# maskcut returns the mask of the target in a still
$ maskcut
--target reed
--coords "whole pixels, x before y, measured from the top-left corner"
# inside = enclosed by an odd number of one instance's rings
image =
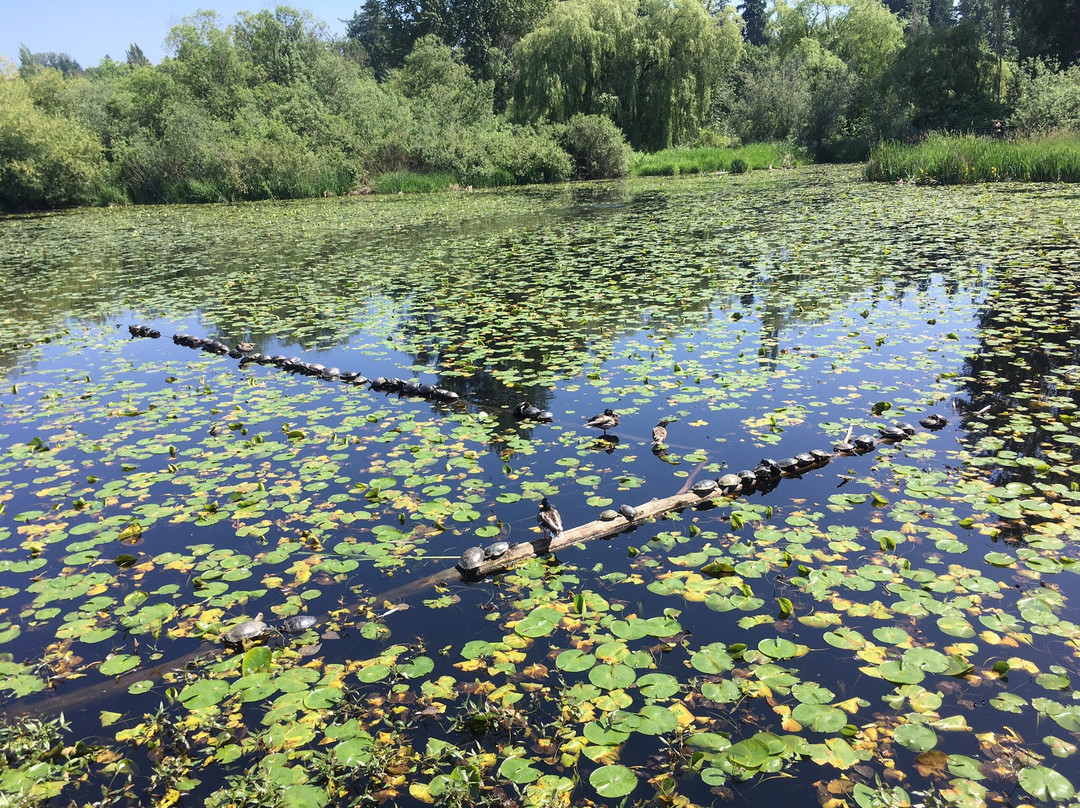
[[[1080,182],[1080,134],[1032,137],[1012,140],[999,140],[966,136],[933,134],[917,145],[905,145],[892,142],[883,142],[872,148],[865,174],[868,180],[914,182],[920,184],[964,184],[1005,181],[1061,182]]]
[[[685,174],[710,173],[720,171],[739,173],[746,170],[787,167],[792,167],[806,162],[805,154],[787,144],[753,143],[736,149],[724,148],[672,148],[649,154],[637,154],[631,159],[630,174],[636,176],[672,176]]]

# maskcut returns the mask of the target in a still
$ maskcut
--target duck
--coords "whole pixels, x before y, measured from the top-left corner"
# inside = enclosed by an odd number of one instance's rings
[[[539,511],[537,515],[537,521],[543,532],[549,534],[556,539],[563,532],[563,526],[562,517],[545,496],[541,501]]]
[[[619,416],[610,408],[606,408],[603,413],[592,417],[586,421],[586,426],[599,429],[606,435],[607,430],[615,428],[619,425]]]
[[[652,431],[652,443],[654,447],[661,446],[666,444],[668,435],[667,431],[667,427],[669,423],[668,419],[661,419]]]

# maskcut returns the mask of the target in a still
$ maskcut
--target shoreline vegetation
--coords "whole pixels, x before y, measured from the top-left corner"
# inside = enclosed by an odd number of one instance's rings
[[[1030,0],[1021,7],[897,0],[780,0],[721,5],[692,0],[517,0],[510,4],[453,2],[423,12],[391,0],[365,0],[338,37],[310,13],[285,6],[237,14],[230,22],[209,10],[182,19],[164,39],[166,56],[155,66],[133,42],[121,62],[108,57],[85,70],[67,54],[20,49],[17,63],[0,55],[0,211],[21,211],[93,205],[239,201],[495,187],[643,175],[676,175],[789,166],[811,161],[860,162],[877,142],[868,176],[938,182],[1036,178],[1077,179],[1075,149],[1068,140],[1019,141],[1016,154],[999,156],[1000,144],[948,140],[926,132],[973,132],[1007,119],[1011,132],[1080,132],[1080,37],[1062,37],[1054,0]],[[923,141],[915,152],[895,144]]]
[[[1007,181],[1042,182],[1080,182],[1080,135],[1061,135],[1004,140],[970,136],[934,134],[917,144],[881,143],[872,148],[864,174],[867,180],[949,185]]]

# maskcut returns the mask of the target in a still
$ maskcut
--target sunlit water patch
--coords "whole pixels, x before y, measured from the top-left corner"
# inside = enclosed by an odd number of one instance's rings
[[[1076,445],[1078,216],[1064,189],[1051,186],[943,189],[866,185],[844,168],[471,194],[233,206],[118,209],[0,220],[0,338],[5,374],[0,421],[0,686],[8,715],[0,790],[39,798],[124,800],[124,790],[184,804],[496,804],[797,800],[850,805],[1074,800],[1077,733]],[[472,582],[440,576],[468,547],[538,539],[537,502],[548,496],[569,528],[710,479],[932,414],[950,422],[705,509],[687,511]],[[191,333],[363,374],[432,383],[460,397],[440,404],[176,346],[172,333]],[[522,400],[554,414],[550,425],[512,416]],[[584,423],[608,407],[621,419],[606,435]],[[130,323],[153,325],[162,339],[131,339]],[[311,614],[318,623],[289,634],[284,619]],[[652,428],[668,420],[665,445],[652,446]],[[252,639],[226,646],[226,630]]]

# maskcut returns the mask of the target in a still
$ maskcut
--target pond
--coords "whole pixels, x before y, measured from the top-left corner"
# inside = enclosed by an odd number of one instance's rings
[[[797,804],[852,805],[1074,803],[1080,735],[1078,588],[1080,325],[1080,210],[1075,189],[1056,185],[943,188],[866,184],[854,168],[812,167],[789,171],[392,198],[349,198],[233,206],[119,208],[0,219],[0,700],[0,793],[57,804],[155,799],[160,805],[425,805]],[[536,515],[544,497],[560,512],[566,533],[622,506],[640,507],[729,474],[869,434],[867,446],[639,523],[610,522],[626,530],[479,577],[453,571],[464,550],[497,542],[543,542]],[[411,395],[361,384],[351,374],[429,384],[454,395]],[[313,376],[245,358],[255,353],[339,369]],[[185,346],[172,335],[220,340],[233,355]],[[550,423],[513,414],[522,401],[553,414]],[[620,417],[607,431],[585,425],[607,408]],[[299,614],[316,621],[290,634],[283,621]],[[652,428],[667,419],[667,439],[654,446]],[[915,427],[886,441],[897,422]]]

